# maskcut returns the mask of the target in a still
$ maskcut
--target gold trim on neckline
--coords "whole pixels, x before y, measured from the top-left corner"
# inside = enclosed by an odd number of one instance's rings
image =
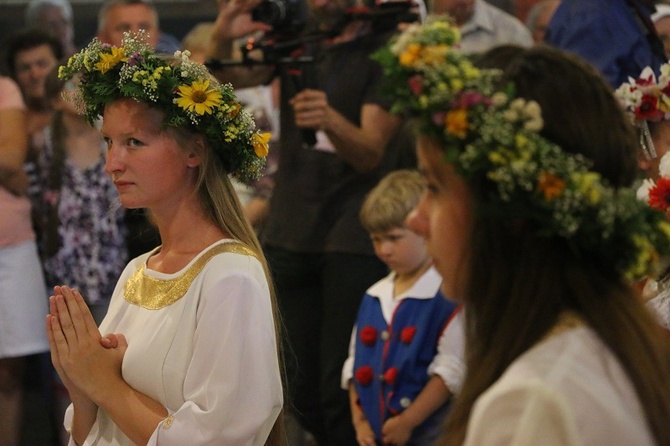
[[[185,295],[194,280],[213,257],[223,253],[232,253],[256,257],[255,253],[248,247],[238,242],[226,242],[215,246],[204,253],[185,271],[177,277],[170,279],[160,279],[146,275],[146,262],[143,262],[128,280],[124,287],[124,299],[131,304],[147,309],[154,310],[161,309],[178,301]]]

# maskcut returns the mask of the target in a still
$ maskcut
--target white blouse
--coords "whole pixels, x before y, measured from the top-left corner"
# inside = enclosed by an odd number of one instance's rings
[[[633,386],[615,357],[590,328],[580,326],[558,334],[539,344],[518,358],[492,386],[478,398],[473,408],[464,446],[514,445],[519,446],[578,446],[596,445],[619,446],[653,446],[654,442],[641,406]]]
[[[100,327],[101,333],[122,333],[127,337],[128,347],[122,363],[122,376],[130,386],[164,405],[168,409],[169,417],[157,426],[148,444],[165,446],[202,445],[263,445],[282,407],[282,389],[270,295],[261,263],[240,245],[229,240],[218,242],[203,252],[178,273],[166,274],[148,269],[136,272],[146,264],[149,253],[132,260],[124,271],[115,289],[108,313]],[[103,410],[99,408],[96,421],[84,445],[133,445]],[[65,416],[65,428],[71,427],[73,410],[71,405]],[[207,261],[209,250],[219,250]]]

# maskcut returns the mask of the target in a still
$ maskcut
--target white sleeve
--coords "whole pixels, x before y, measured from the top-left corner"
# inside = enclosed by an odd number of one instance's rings
[[[345,390],[349,390],[349,383],[353,376],[353,372],[355,353],[355,345],[357,329],[356,324],[354,326],[350,340],[348,357],[345,361],[342,369],[341,384],[341,388]]]
[[[569,406],[562,395],[538,381],[531,380],[513,388],[495,388],[485,393],[475,402],[469,422],[464,446],[534,446],[538,445],[549,446],[582,446],[574,417],[571,416]]]
[[[169,417],[170,423],[161,422],[147,444],[152,446],[215,445],[263,445],[282,407],[282,388],[278,361],[275,331],[269,292],[261,266],[255,259],[249,257],[249,269],[238,266],[217,274],[213,280],[206,280],[201,291],[202,295],[197,313],[197,327],[193,336],[193,352],[183,385],[185,403]]]
[[[465,342],[464,319],[464,312],[460,306],[454,316],[453,316],[444,330],[438,342],[437,354],[431,363],[428,368],[428,374],[440,376],[451,393],[455,395],[459,393],[463,383],[465,372],[465,363],[464,352]]]

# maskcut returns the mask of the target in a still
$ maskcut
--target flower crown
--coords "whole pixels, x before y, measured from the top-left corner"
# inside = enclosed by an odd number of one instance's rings
[[[606,183],[599,173],[590,170],[591,164],[584,156],[565,153],[560,147],[539,134],[543,124],[540,107],[536,102],[514,97],[513,87],[497,92],[495,86],[501,74],[498,70],[478,69],[455,46],[459,39],[457,29],[447,21],[438,19],[423,25],[412,25],[374,55],[385,71],[385,91],[395,99],[392,111],[407,113],[417,119],[421,133],[441,142],[447,162],[452,163],[460,174],[470,181],[484,180],[495,185],[495,192],[483,197],[479,205],[482,215],[499,218],[522,218],[533,223],[538,235],[564,237],[580,255],[588,255],[605,264],[611,264],[629,281],[656,274],[659,259],[670,254],[670,224],[663,215],[637,200],[632,189],[615,190]]]
[[[95,39],[84,49],[70,58],[67,64],[59,68],[59,78],[67,80],[81,73],[79,88],[80,98],[76,100],[89,123],[93,123],[102,116],[105,106],[121,98],[131,98],[158,108],[165,113],[163,125],[167,127],[190,126],[204,135],[228,172],[242,181],[249,181],[260,178],[268,150],[269,134],[262,134],[255,130],[253,118],[244,110],[236,99],[231,84],[222,85],[212,78],[204,65],[189,60],[189,51],[176,52],[173,58],[157,55],[145,42],[145,34],[141,32],[136,34],[125,33],[121,48],[105,44]]]

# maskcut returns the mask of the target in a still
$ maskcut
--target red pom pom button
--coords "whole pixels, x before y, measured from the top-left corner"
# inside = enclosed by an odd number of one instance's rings
[[[377,338],[377,331],[374,327],[370,326],[364,326],[360,331],[360,338],[362,343],[366,346],[372,346],[375,342]]]
[[[398,371],[399,370],[395,367],[390,367],[384,374],[384,381],[388,384],[392,385],[394,384],[397,377]]]
[[[368,366],[363,366],[356,370],[355,375],[355,380],[360,384],[364,386],[370,385],[374,377],[374,373],[372,367]]]
[[[410,344],[414,337],[416,333],[416,329],[414,326],[410,326],[402,329],[400,337],[402,342],[406,344]]]

